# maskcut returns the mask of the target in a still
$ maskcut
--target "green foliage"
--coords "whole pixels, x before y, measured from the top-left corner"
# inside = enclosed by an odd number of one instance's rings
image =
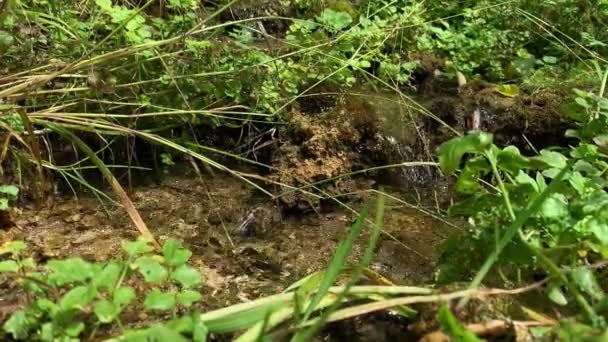
[[[566,305],[574,297],[592,326],[604,327],[604,322],[587,302],[602,303],[607,299],[599,283],[605,280],[603,275],[592,271],[587,265],[608,257],[608,217],[605,213],[608,208],[608,185],[603,175],[608,165],[603,136],[608,130],[605,119],[605,99],[602,94],[608,78],[604,77],[599,96],[575,89],[577,96],[572,114],[579,126],[568,132],[569,136],[579,139],[578,145],[567,148],[541,150],[537,156],[522,156],[516,147],[511,146],[501,149],[491,143],[491,136],[484,133],[474,133],[453,139],[443,144],[439,150],[440,165],[444,172],[452,175],[461,164],[466,153],[473,158],[466,159],[457,180],[457,190],[464,195],[462,200],[450,208],[450,214],[468,217],[470,225],[467,232],[451,239],[445,244],[437,281],[444,283],[468,277],[472,269],[480,268],[482,259],[486,261],[474,282],[480,281],[493,264],[501,268],[503,276],[516,275],[508,271],[535,271],[541,268],[554,277],[547,288],[548,298],[559,305]],[[569,276],[558,276],[561,270],[568,270]]]
[[[4,330],[16,340],[38,340],[45,341],[77,339],[86,329],[85,322],[82,317],[84,313],[93,312],[97,323],[92,324],[120,324],[120,317],[123,312],[137,305],[136,298],[145,295],[143,306],[145,310],[160,311],[170,311],[175,314],[178,309],[187,309],[202,299],[202,295],[194,289],[201,285],[203,279],[198,271],[187,264],[192,253],[175,240],[170,240],[165,243],[162,255],[152,253],[152,247],[143,240],[122,243],[125,254],[125,261],[114,260],[104,263],[94,263],[75,258],[60,260],[50,260],[43,266],[36,266],[31,259],[21,259],[21,253],[27,246],[21,241],[8,242],[0,250],[0,254],[11,254],[11,259],[0,263],[0,272],[19,279],[32,298],[27,307],[14,313],[3,325]],[[137,274],[141,274],[144,282],[165,288],[154,288],[146,294],[128,285]],[[192,334],[194,328],[191,321],[189,327],[182,329],[169,329],[170,333],[181,337],[181,333]],[[168,332],[159,328],[153,328],[150,336],[159,336]],[[193,320],[194,316],[181,319],[186,320]],[[199,321],[197,329],[203,329]]]
[[[16,199],[19,192],[19,190],[16,186],[12,185],[0,185],[0,211],[9,209],[10,205],[9,201],[12,200]]]

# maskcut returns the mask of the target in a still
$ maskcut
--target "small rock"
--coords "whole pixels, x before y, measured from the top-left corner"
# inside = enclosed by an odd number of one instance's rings
[[[66,217],[64,220],[65,222],[72,223],[77,222],[81,220],[81,215],[79,213]]]

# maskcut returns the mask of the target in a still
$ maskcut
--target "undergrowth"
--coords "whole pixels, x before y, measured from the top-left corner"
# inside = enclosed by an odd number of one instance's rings
[[[42,265],[22,255],[25,245],[17,240],[3,246],[1,268],[27,295],[27,308],[14,312],[3,328],[16,339],[71,340],[109,326],[120,331],[118,340],[205,340],[207,335],[247,330],[239,339],[254,340],[271,333],[293,334],[293,340],[306,341],[326,323],[389,307],[410,318],[414,313],[407,305],[419,300],[395,295],[417,294],[432,302],[469,297],[487,276],[504,284],[518,284],[539,276],[545,278],[547,297],[560,307],[575,303],[579,313],[546,331],[544,337],[606,338],[605,273],[600,271],[608,254],[608,227],[606,181],[608,138],[608,103],[605,96],[608,4],[601,0],[504,1],[322,0],[277,1],[283,13],[245,7],[237,12],[238,1],[153,0],[145,1],[35,1],[5,0],[0,3],[0,167],[0,216],[8,210],[19,191],[44,195],[52,191],[48,176],[55,173],[70,183],[79,183],[100,197],[108,196],[88,184],[80,171],[92,165],[100,171],[147,242],[124,242],[124,258],[105,263],[87,262],[77,258],[50,261]],[[289,122],[291,112],[301,98],[320,89],[343,91],[356,87],[393,90],[416,89],[421,77],[476,78],[496,82],[500,93],[509,97],[543,88],[561,90],[576,87],[569,114],[576,126],[566,133],[571,145],[542,150],[536,155],[523,155],[515,146],[497,147],[490,133],[472,132],[446,142],[437,153],[444,174],[457,174],[456,188],[462,199],[449,212],[469,219],[468,231],[447,242],[437,277],[439,284],[471,280],[471,290],[447,297],[426,289],[398,287],[367,288],[354,285],[369,262],[376,241],[371,240],[362,264],[351,269],[353,280],[344,287],[332,287],[362,226],[362,218],[351,230],[326,272],[315,274],[280,295],[208,313],[189,312],[193,304],[204,299],[196,287],[203,283],[199,272],[186,264],[191,253],[172,240],[159,247],[112,171],[114,160],[137,165],[135,143],[155,146],[153,159],[170,168],[179,154],[234,175],[266,194],[273,195],[242,175],[216,162],[206,154],[205,139],[221,128],[248,131]],[[139,331],[127,331],[120,318],[133,305],[168,314],[164,322]],[[439,319],[448,334],[469,341],[477,339],[442,308]],[[66,163],[54,160],[58,140],[77,151]],[[139,277],[148,287],[141,292],[129,283]],[[358,300],[381,302],[371,310]],[[281,21],[285,30],[266,30]],[[429,67],[429,56],[440,61]]]

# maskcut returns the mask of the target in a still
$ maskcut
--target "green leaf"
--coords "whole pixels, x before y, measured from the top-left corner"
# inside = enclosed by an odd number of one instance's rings
[[[15,273],[19,271],[19,265],[16,261],[12,260],[8,260],[0,262],[0,273]]]
[[[180,243],[175,240],[171,239],[166,241],[163,247],[163,253],[165,260],[166,264],[173,267],[180,266],[186,263],[190,259],[192,252],[182,247]]]
[[[547,288],[547,292],[548,298],[556,304],[562,306],[568,305],[568,301],[565,296],[559,285],[560,284],[558,284],[554,282],[549,284]]]
[[[25,310],[18,310],[13,313],[10,317],[3,325],[3,329],[8,333],[16,340],[24,340],[28,337],[30,329],[32,329],[36,321],[32,318],[28,316]]]
[[[551,168],[562,169],[567,165],[568,158],[562,154],[558,152],[546,150],[541,150],[539,156],[533,157],[532,159],[542,162]]]
[[[171,292],[165,293],[162,292],[158,289],[154,289],[146,298],[144,304],[145,308],[149,310],[153,310],[164,311],[171,310],[176,306],[176,301],[175,294]]]
[[[141,240],[136,240],[138,241],[133,241],[131,242],[127,241],[123,241],[122,243],[122,247],[125,252],[131,257],[134,257],[142,254],[147,253],[153,250],[153,248],[147,241]]]
[[[438,319],[442,327],[442,331],[451,337],[456,341],[463,342],[482,342],[474,333],[468,330],[460,324],[444,303],[439,310]]]
[[[8,199],[1,197],[0,198],[0,210],[6,210],[10,208]]]
[[[18,241],[9,241],[4,243],[0,248],[0,255],[10,253],[16,256],[19,252],[27,247],[26,243],[22,241],[16,240]]]
[[[565,197],[561,194],[556,194],[546,199],[542,204],[540,212],[542,216],[548,219],[554,219],[554,220],[566,217],[569,215],[568,207],[566,201]]]
[[[440,167],[445,174],[453,174],[458,167],[463,156],[467,153],[481,153],[491,146],[494,137],[491,134],[483,132],[476,132],[462,137],[457,137],[450,140],[441,145],[438,151]]]
[[[69,258],[71,259],[59,260],[52,260],[48,262],[46,267],[51,271],[49,278],[52,282],[60,286],[70,283],[79,282],[83,282],[94,276],[93,272],[93,268],[91,264],[79,258]]]
[[[486,174],[490,171],[490,166],[487,161],[484,157],[476,157],[467,161],[462,171],[458,177],[456,184],[456,190],[461,193],[474,193],[480,189],[479,180],[480,177]]]
[[[139,257],[135,263],[139,271],[144,277],[146,282],[151,283],[157,283],[165,280],[168,274],[167,270],[155,259],[151,257]]]
[[[530,185],[534,192],[540,192],[539,186],[538,185],[536,181],[526,173],[520,170],[518,174],[515,178],[516,183],[522,185]]]
[[[549,64],[556,64],[557,62],[557,58],[553,56],[542,56],[544,57],[542,59],[544,63]]]
[[[63,295],[59,302],[59,306],[62,311],[65,311],[73,309],[79,309],[83,307],[91,302],[96,292],[90,288],[86,286],[77,286]]]
[[[0,193],[4,194],[9,196],[9,198],[16,198],[19,192],[19,190],[16,186],[12,185],[3,185],[1,186],[0,187]]]
[[[599,301],[603,300],[605,296],[603,289],[599,285],[595,276],[589,268],[580,266],[574,269],[572,273],[572,277],[576,283],[580,288],[582,290],[595,299]]]
[[[118,315],[119,315],[120,311],[120,307],[112,302],[105,300],[97,302],[95,306],[94,311],[98,319],[102,323],[109,323],[115,320]]]
[[[515,85],[497,85],[495,89],[498,93],[506,97],[514,97],[518,96],[520,92],[518,87]]]
[[[154,341],[161,341],[182,342],[187,342],[189,341],[178,333],[170,329],[164,325],[158,324],[150,328],[149,334],[148,336]]]
[[[106,289],[111,290],[115,287],[119,277],[122,269],[121,265],[116,262],[112,261],[105,266],[102,270],[93,280],[93,285],[101,289]]]
[[[77,337],[84,331],[85,327],[85,326],[84,322],[78,321],[71,323],[64,328],[65,334],[70,337]]]
[[[348,13],[335,11],[331,9],[327,8],[317,17],[317,21],[325,25],[330,31],[334,32],[342,30],[349,26],[353,21],[352,17]]]
[[[497,156],[497,165],[499,169],[508,171],[512,174],[517,174],[521,170],[529,167],[530,163],[528,158],[522,156],[518,148],[514,146],[508,146],[500,151]]]
[[[206,342],[208,334],[209,334],[209,330],[205,324],[201,319],[201,315],[195,312],[193,314],[193,325],[194,323],[192,338],[194,342]]]
[[[189,288],[202,282],[202,278],[199,272],[193,268],[186,265],[182,265],[175,270],[171,275],[171,278],[177,281],[185,288]]]
[[[95,0],[95,2],[104,12],[109,13],[113,12],[114,10],[111,0]]]
[[[191,290],[185,290],[177,294],[177,303],[184,306],[185,307],[190,307],[193,303],[202,299],[202,295],[199,292]]]
[[[136,294],[134,289],[131,287],[120,287],[114,292],[113,297],[113,303],[118,306],[122,307],[129,304],[136,298]]]

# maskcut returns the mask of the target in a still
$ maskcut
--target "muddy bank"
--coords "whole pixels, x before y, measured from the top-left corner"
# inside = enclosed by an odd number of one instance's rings
[[[193,262],[200,266],[207,278],[210,291],[218,291],[213,301],[205,303],[211,308],[278,292],[294,281],[325,266],[336,246],[356,217],[356,211],[364,202],[349,204],[355,212],[340,208],[318,213],[291,215],[282,214],[275,204],[232,177],[205,177],[202,181],[190,174],[168,177],[159,185],[138,188],[131,195],[137,208],[150,228],[158,239],[178,238],[194,251]],[[136,238],[137,233],[121,208],[107,204],[103,206],[93,198],[84,197],[77,200],[70,198],[58,199],[53,206],[40,210],[24,207],[14,218],[15,226],[1,233],[1,242],[23,238],[31,246],[33,254],[40,260],[78,255],[90,260],[106,260],[120,254],[120,240]],[[384,230],[393,237],[384,236],[380,244],[373,268],[397,283],[410,284],[431,283],[433,275],[433,264],[439,244],[451,229],[443,223],[406,207],[403,203],[389,201]],[[242,234],[237,229],[245,217],[253,212],[255,220],[248,234]],[[357,258],[363,246],[357,246],[352,260]]]

